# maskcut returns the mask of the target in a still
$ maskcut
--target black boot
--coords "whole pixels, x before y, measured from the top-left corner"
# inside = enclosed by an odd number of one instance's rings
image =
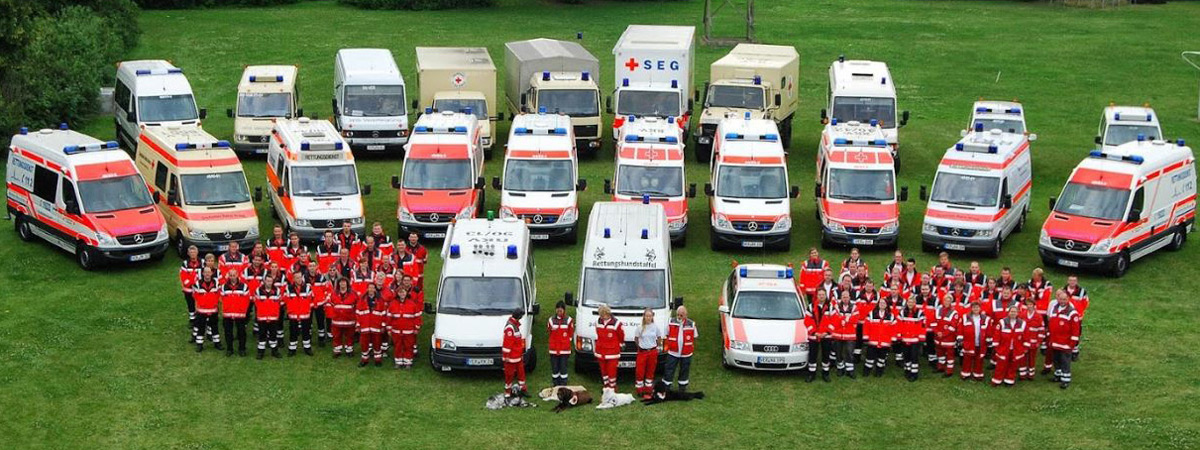
[[[831,381],[829,371],[823,371],[821,376],[823,381],[825,382],[829,382]]]
[[[312,351],[311,347],[305,347],[303,350],[305,354],[309,356],[313,356],[313,349]]]
[[[265,354],[265,350],[263,349],[258,349],[256,354],[256,358],[257,360],[261,360],[263,359]]]
[[[879,378],[883,376],[884,372],[884,368],[885,367],[881,366],[875,368],[875,377]]]
[[[223,344],[219,342],[214,342],[213,347],[218,350],[223,350]]]
[[[277,347],[271,349],[271,355],[275,358],[281,358],[281,355],[278,348]]]
[[[196,346],[196,352],[199,353],[203,351],[203,344],[195,344]]]
[[[245,348],[240,348],[238,351],[239,357],[243,357],[247,356],[247,352],[246,352]]]
[[[855,371],[851,370],[847,371],[847,376],[851,379],[856,379],[856,376]]]
[[[360,360],[358,367],[362,368],[367,366],[369,362],[365,359]]]
[[[1064,389],[1064,390],[1068,388],[1070,383],[1068,382],[1062,382],[1059,387],[1061,388],[1059,389]]]
[[[233,345],[230,345],[226,350],[226,356],[229,357],[233,356],[234,352],[234,350]]]
[[[296,354],[296,349],[292,348],[291,347],[288,351],[288,356],[290,357],[294,357]]]
[[[1049,368],[1043,368],[1041,372],[1039,372],[1043,375],[1048,375],[1051,373],[1051,369]]]
[[[808,371],[805,377],[805,381],[806,383],[810,383],[814,381],[816,377],[816,371]]]

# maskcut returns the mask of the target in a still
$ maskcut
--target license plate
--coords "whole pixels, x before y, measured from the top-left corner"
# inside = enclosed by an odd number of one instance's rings
[[[1059,265],[1067,267],[1076,268],[1080,267],[1079,266],[1079,262],[1066,259],[1060,259],[1057,261]]]
[[[758,357],[758,364],[784,364],[785,362],[784,357]]]
[[[549,235],[547,234],[533,234],[529,237],[533,240],[547,240],[549,239]]]
[[[874,240],[870,239],[852,239],[851,242],[856,245],[872,245],[874,244]]]
[[[430,233],[426,233],[425,232],[424,237],[431,238],[445,238],[445,233],[436,232],[432,232]]]
[[[742,241],[741,243],[742,247],[749,248],[759,248],[763,247],[764,243],[761,241]]]
[[[494,358],[469,358],[466,362],[467,365],[472,366],[487,366],[494,365]]]
[[[960,244],[956,244],[948,243],[944,245],[944,248],[948,250],[954,250],[961,251],[966,249],[965,245]]]
[[[268,148],[264,147],[260,147],[262,148],[256,148],[254,151],[255,154],[265,154],[268,152]]]
[[[365,150],[372,151],[377,151],[386,149],[385,145],[367,145]]]
[[[147,260],[152,256],[148,253],[144,253],[146,254],[142,254],[130,255],[129,260],[133,262]]]
[[[635,368],[636,366],[636,361],[619,361],[617,367],[620,368]]]
[[[220,252],[224,252],[228,251],[230,245],[226,244],[221,244],[223,245],[218,245],[216,246],[216,250]]]

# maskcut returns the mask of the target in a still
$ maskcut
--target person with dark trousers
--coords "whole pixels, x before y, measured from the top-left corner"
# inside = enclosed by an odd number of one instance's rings
[[[676,317],[669,322],[666,340],[666,348],[667,356],[662,380],[669,389],[673,382],[677,383],[679,391],[686,392],[690,382],[690,368],[695,342],[698,337],[697,325],[688,318],[688,312],[685,306],[679,306],[676,310]]]
[[[311,331],[312,325],[311,317],[312,313],[313,296],[311,287],[304,274],[296,272],[292,275],[293,279],[286,287],[284,293],[289,332],[288,357],[295,356],[299,342],[302,343],[304,353],[310,356],[314,355],[311,344],[312,335]]]
[[[810,354],[814,352],[819,355],[821,368],[821,377],[823,381],[830,382],[830,371],[834,361],[834,348],[836,344],[832,337],[832,333],[829,331],[837,317],[835,311],[836,305],[829,297],[825,290],[816,290],[816,306],[814,310],[817,314],[816,323],[817,343],[820,351],[810,348]]]
[[[901,310],[898,318],[900,335],[904,348],[904,362],[906,373],[906,377],[910,382],[918,380],[920,364],[919,358],[922,353],[922,345],[925,339],[926,331],[925,326],[924,307],[918,306],[915,298],[910,297],[906,301],[904,306]]]
[[[281,290],[276,283],[273,275],[269,273],[264,276],[261,284],[254,294],[254,302],[256,314],[257,332],[257,359],[263,359],[266,348],[270,347],[272,356],[277,358],[281,357],[278,348],[280,337]]]
[[[874,302],[874,308],[867,314],[863,328],[863,335],[867,347],[865,355],[864,377],[870,376],[873,372],[875,377],[883,377],[887,363],[887,356],[895,336],[895,318],[893,310],[884,299],[880,298]]]
[[[210,336],[214,347],[219,350],[223,350],[218,329],[218,314],[220,295],[220,286],[214,274],[214,267],[203,267],[201,277],[197,279],[192,288],[193,296],[195,300],[196,318],[193,324],[193,335],[195,336],[196,352],[202,352],[205,337]]]
[[[1067,291],[1060,289],[1056,294],[1056,300],[1052,303],[1048,312],[1048,346],[1046,358],[1052,360],[1054,369],[1053,381],[1059,381],[1061,389],[1067,389],[1072,381],[1071,368],[1074,350],[1078,348],[1080,335],[1081,321],[1081,316],[1071,299]]]
[[[242,281],[238,270],[232,269],[227,272],[226,278],[220,289],[224,331],[227,342],[226,356],[232,356],[234,352],[234,344],[236,341],[238,356],[246,356],[246,325],[249,307],[249,293],[247,284]]]
[[[813,309],[810,303],[800,291],[803,314],[803,321],[805,328],[808,347],[805,382],[810,383],[815,380],[818,366],[820,353],[819,348],[818,332],[819,317]]]
[[[553,386],[566,386],[568,381],[568,363],[571,353],[572,344],[575,328],[575,324],[572,318],[566,314],[566,305],[562,300],[556,304],[554,316],[550,317],[547,324],[548,344],[548,349],[550,357]]]
[[[188,327],[190,334],[187,342],[193,345],[196,338],[194,324],[196,319],[195,308],[195,303],[193,293],[193,287],[197,279],[200,277],[201,271],[204,266],[204,262],[199,256],[199,252],[197,247],[193,245],[188,247],[185,258],[182,263],[179,270],[179,277],[182,293],[188,313]]]
[[[529,397],[527,389],[524,358],[525,348],[525,340],[521,330],[521,321],[524,316],[524,310],[518,309],[512,312],[505,325],[503,331],[502,349],[503,369],[505,381],[505,394],[507,398]]]

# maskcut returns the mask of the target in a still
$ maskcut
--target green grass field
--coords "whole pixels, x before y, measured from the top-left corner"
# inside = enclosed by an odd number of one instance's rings
[[[901,132],[904,185],[911,187],[913,200],[903,205],[902,246],[928,268],[935,256],[917,253],[923,205],[915,196],[918,185],[930,183],[939,156],[957,138],[975,98],[1021,99],[1036,134],[1032,229],[1008,240],[1002,259],[981,261],[991,275],[1007,264],[1023,280],[1037,264],[1037,230],[1070,169],[1090,150],[1101,109],[1110,102],[1154,105],[1168,134],[1200,142],[1194,117],[1198,74],[1179,60],[1179,51],[1197,49],[1200,5],[1187,2],[1106,10],[1065,8],[1040,2],[784,1],[757,3],[757,36],[762,42],[795,45],[802,55],[801,110],[798,114],[791,177],[805,194],[795,203],[792,253],[713,253],[707,248],[706,199],[693,202],[688,247],[675,250],[675,287],[686,299],[703,335],[693,367],[693,388],[710,394],[704,401],[602,411],[585,408],[554,416],[548,409],[485,411],[484,399],[502,387],[500,374],[434,374],[423,359],[414,372],[358,367],[327,355],[260,361],[208,351],[198,355],[185,343],[185,315],[176,280],[177,260],[84,273],[68,255],[45,244],[24,244],[8,229],[0,234],[0,448],[326,448],[330,447],[551,448],[616,446],[670,448],[813,447],[1192,448],[1200,446],[1197,319],[1200,309],[1191,297],[1200,277],[1200,243],[1190,243],[1179,253],[1160,253],[1137,262],[1125,279],[1083,276],[1093,299],[1073,386],[1065,392],[1042,379],[1007,390],[930,377],[908,384],[893,368],[886,378],[806,384],[794,375],[736,372],[720,369],[715,297],[730,260],[793,263],[817,238],[810,188],[828,63],[839,55],[888,61],[899,88],[900,108],[912,110],[912,120]],[[334,53],[341,47],[390,47],[408,80],[415,78],[414,45],[487,46],[499,65],[506,41],[539,37],[571,39],[578,30],[603,65],[603,82],[611,83],[611,47],[628,23],[699,25],[703,2],[598,2],[583,7],[533,0],[501,0],[495,9],[443,12],[381,12],[353,10],[322,1],[281,8],[143,12],[143,42],[127,58],[164,58],[186,69],[201,105],[213,113],[204,128],[227,139],[233,123],[220,112],[232,105],[243,64],[299,63],[305,111],[328,115]],[[537,250],[539,300],[546,310],[577,283],[580,247],[554,246]],[[362,179],[376,188],[367,202],[369,219],[382,221],[394,233],[396,195],[386,186],[401,164],[392,158],[359,159]],[[601,200],[601,179],[612,176],[611,147],[599,158],[582,164],[591,185],[583,204]],[[697,46],[696,85],[707,79],[708,65],[728,49]],[[81,128],[99,138],[112,139],[112,119],[100,116]],[[252,186],[264,185],[263,162],[250,160],[245,167]],[[532,389],[549,384],[547,363],[530,374]],[[704,183],[706,168],[689,161],[688,182]],[[870,264],[880,269],[891,252],[867,253]],[[1063,285],[1067,272],[1053,268],[1047,272],[1054,284]],[[425,356],[433,317],[428,317],[420,342]],[[599,390],[595,376],[573,376],[572,380]],[[258,209],[265,229],[271,224],[267,207]],[[535,341],[544,353],[544,330],[536,330]],[[845,251],[829,251],[826,258],[840,261]],[[435,278],[441,265],[433,262],[428,273]]]

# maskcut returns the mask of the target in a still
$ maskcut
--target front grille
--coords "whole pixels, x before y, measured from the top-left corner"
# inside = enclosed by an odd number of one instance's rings
[[[269,136],[265,135],[259,136],[249,136],[248,141],[252,143],[269,143]]]
[[[391,130],[381,130],[367,131],[363,130],[357,131],[343,130],[343,136],[349,138],[380,138],[403,137],[407,135],[407,130],[399,130],[395,131]]]
[[[877,227],[865,227],[867,226],[853,227],[848,226],[844,229],[849,233],[860,234],[879,234],[881,228]]]
[[[790,345],[783,345],[773,344],[771,345],[752,345],[752,349],[754,352],[771,353],[786,353],[790,351]]]
[[[465,355],[497,356],[501,354],[501,347],[457,347],[457,353]]]
[[[245,238],[248,232],[245,231],[241,231],[237,232],[215,233],[206,233],[207,238],[211,241],[224,241],[241,240]]]
[[[578,125],[573,127],[574,134],[577,138],[584,137],[590,137],[598,135],[598,125]]]
[[[155,240],[158,234],[157,232],[150,232],[146,233],[141,233],[118,236],[117,241],[122,245],[139,245],[149,243]]]
[[[940,235],[945,236],[951,236],[969,238],[975,236],[978,230],[956,228],[946,227],[937,227],[937,231]]]
[[[558,219],[558,215],[540,214],[522,214],[518,215],[521,220],[528,220],[528,223],[535,225],[547,225],[556,223]]]
[[[636,341],[624,341],[621,345],[621,353],[634,353],[638,352],[638,347]]]
[[[309,221],[313,228],[336,229],[340,229],[345,221],[349,220],[351,219],[316,219]]]
[[[784,369],[788,368],[788,364],[776,363],[755,363],[754,366],[761,369]]]
[[[448,223],[454,218],[455,214],[451,213],[438,213],[418,213],[413,215],[418,222],[431,223]]]
[[[1092,244],[1086,242],[1055,238],[1051,238],[1051,242],[1054,247],[1072,251],[1088,251]]]
[[[770,231],[773,227],[773,222],[742,221],[733,221],[732,224],[734,229],[739,231],[758,232],[765,232]]]

